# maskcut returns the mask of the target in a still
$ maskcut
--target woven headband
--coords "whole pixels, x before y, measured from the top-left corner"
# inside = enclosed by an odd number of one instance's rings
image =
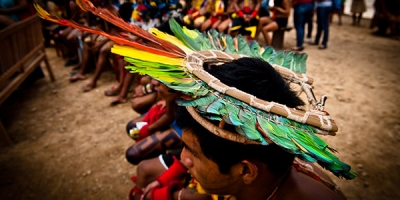
[[[249,43],[241,36],[233,38],[228,35],[218,33],[214,30],[204,33],[182,27],[173,19],[169,21],[170,28],[174,36],[162,32],[156,29],[152,29],[148,33],[135,25],[127,23],[103,8],[96,8],[89,0],[77,0],[77,4],[84,10],[92,13],[142,40],[136,40],[128,35],[112,35],[103,31],[83,26],[75,22],[51,16],[39,6],[35,4],[39,17],[62,25],[80,29],[84,31],[105,36],[116,43],[111,52],[125,57],[123,58],[133,66],[125,66],[133,72],[148,75],[160,81],[170,88],[182,92],[186,96],[177,101],[178,105],[185,106],[194,119],[211,132],[226,139],[246,144],[257,144],[266,145],[274,143],[304,160],[311,162],[316,162],[339,177],[353,179],[355,175],[350,166],[339,160],[334,154],[334,150],[320,138],[316,134],[334,135],[338,128],[324,108],[326,97],[322,97],[320,102],[317,101],[312,91],[313,80],[305,75],[307,55],[290,52],[275,51],[272,47],[260,47],[256,41]],[[306,94],[309,102],[312,106],[312,111],[304,111],[293,109],[275,102],[266,101],[232,87],[227,86],[203,69],[203,63],[219,65],[242,57],[251,57],[261,59],[271,64],[282,76],[288,82],[298,84]],[[237,133],[232,133],[223,129],[225,123],[234,126]],[[215,120],[220,121],[220,126],[215,126],[207,120]]]

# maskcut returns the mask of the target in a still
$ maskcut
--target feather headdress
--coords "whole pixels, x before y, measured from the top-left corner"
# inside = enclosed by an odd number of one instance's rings
[[[149,33],[132,24],[127,23],[112,14],[106,9],[94,7],[89,0],[77,0],[77,4],[84,10],[90,12],[119,27],[123,30],[142,39],[136,40],[118,35],[111,35],[100,30],[89,28],[70,21],[51,16],[39,6],[35,4],[39,17],[62,25],[74,27],[88,32],[105,36],[115,42],[112,52],[124,56],[126,61],[133,65],[125,67],[133,72],[148,75],[160,81],[169,87],[185,94],[185,98],[180,99],[177,103],[182,106],[186,106],[189,112],[196,120],[213,133],[227,139],[242,143],[267,145],[273,142],[302,159],[311,162],[316,162],[337,176],[352,179],[356,176],[348,164],[341,161],[332,153],[336,152],[316,134],[334,135],[338,128],[324,108],[325,97],[318,103],[311,89],[313,80],[305,75],[307,54],[277,51],[270,47],[261,48],[256,42],[248,43],[242,36],[232,37],[212,30],[206,33],[202,33],[182,27],[174,20],[170,20],[169,24],[174,36],[162,32],[156,29],[151,29]],[[224,84],[203,69],[203,64],[219,64],[231,61],[242,57],[250,57],[259,58],[271,64],[282,76],[286,81],[298,84],[307,95],[309,103],[313,106],[312,111],[300,111],[280,104],[259,99],[254,96]],[[209,122],[206,118],[220,121],[234,126],[238,134],[229,132],[223,129],[223,125],[216,126]]]

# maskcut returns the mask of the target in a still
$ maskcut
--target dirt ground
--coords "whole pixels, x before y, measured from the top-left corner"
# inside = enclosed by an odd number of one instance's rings
[[[130,107],[129,103],[123,104],[113,107],[108,106],[112,98],[104,96],[103,91],[116,83],[112,70],[103,73],[96,89],[84,94],[80,88],[86,82],[69,83],[68,78],[70,69],[63,66],[64,61],[56,56],[54,49],[48,48],[47,53],[56,76],[56,82],[50,82],[48,76],[15,93],[0,108],[0,115],[14,145],[0,147],[0,199],[127,199],[128,190],[134,185],[130,182],[130,177],[135,174],[135,166],[129,165],[125,159],[125,150],[134,143],[125,134],[125,124],[137,115]],[[326,107],[340,128],[336,137],[324,137],[339,152],[338,156],[358,171],[358,177],[352,181],[342,180],[332,176],[333,180],[338,184],[349,199],[400,199],[400,161],[399,157],[400,131],[400,69],[400,41],[387,38],[373,36],[368,28],[368,21],[363,21],[361,27],[352,27],[350,17],[344,17],[342,27],[335,22],[331,27],[329,46],[327,50],[319,50],[314,46],[306,46],[305,52],[309,55],[308,64],[308,75],[315,79],[315,92],[318,98],[325,93],[329,96]],[[285,34],[285,48],[295,45],[295,30]]]

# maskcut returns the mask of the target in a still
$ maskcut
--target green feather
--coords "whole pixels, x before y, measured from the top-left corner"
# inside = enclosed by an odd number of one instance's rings
[[[235,53],[236,55],[236,51],[234,47],[234,42],[233,38],[229,35],[224,35],[226,36],[222,36],[220,37],[224,37],[226,42],[225,52],[231,53]]]
[[[252,40],[249,45],[250,49],[250,50],[252,53],[253,57],[260,58],[262,58],[262,55],[260,53],[260,47],[257,41],[256,40]]]
[[[237,37],[236,35],[237,42],[238,40],[238,50],[240,50],[236,53],[238,54],[247,55],[252,55],[252,53],[250,49],[247,41],[242,35],[238,35]]]
[[[211,49],[210,42],[207,40],[205,40],[202,34],[196,30],[190,30],[185,27],[182,28],[176,21],[172,18],[169,22],[171,30],[177,38],[183,42],[190,49],[198,51]]]

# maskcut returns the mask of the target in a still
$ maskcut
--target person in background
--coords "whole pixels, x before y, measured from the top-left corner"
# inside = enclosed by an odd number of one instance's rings
[[[332,9],[332,0],[316,0],[315,5],[316,5],[317,21],[317,32],[314,43],[311,44],[314,45],[319,45],[318,49],[325,49],[327,48],[327,44],[329,37],[329,19],[330,13]],[[319,46],[320,38],[323,32],[323,37],[322,42]]]
[[[266,17],[264,17],[260,18],[260,20],[257,32],[261,32],[263,33],[266,44],[266,45],[271,46],[272,42],[270,35],[269,37],[269,32],[272,32],[278,30],[279,28],[283,28],[287,26],[288,20],[288,16],[289,18],[291,8],[289,0],[275,0],[274,3],[274,7],[270,8],[271,11],[272,9],[273,14],[272,18]],[[256,38],[258,38],[258,35],[256,35]]]
[[[353,17],[352,25],[355,26],[359,26],[362,18],[363,12],[367,11],[366,10],[366,5],[365,0],[353,0],[352,3],[351,8],[351,12],[353,13],[352,17]],[[400,8],[396,8],[399,9],[400,9]]]
[[[291,50],[296,51],[302,51],[304,48],[303,44],[304,42],[305,28],[305,24],[311,20],[314,10],[314,4],[313,0],[293,0],[292,2],[294,10],[294,14],[293,16],[294,20],[294,24],[296,31],[296,46],[291,48]]]

